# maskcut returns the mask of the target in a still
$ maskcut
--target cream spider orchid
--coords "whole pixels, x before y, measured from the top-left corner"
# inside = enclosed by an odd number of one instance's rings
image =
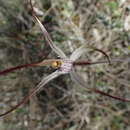
[[[49,34],[45,28],[44,26],[39,19],[35,14],[34,9],[33,11],[33,7],[31,0],[29,1],[32,9],[33,15],[37,22],[38,22],[39,26],[41,29],[44,37],[46,41],[54,52],[62,59],[53,59],[43,60],[42,62],[38,63],[22,65],[13,68],[7,69],[5,70],[0,72],[0,75],[10,72],[14,70],[26,67],[33,66],[46,66],[48,65],[54,68],[56,68],[56,71],[50,74],[46,77],[42,79],[40,83],[26,96],[21,102],[14,107],[8,111],[2,114],[0,114],[0,118],[1,117],[5,116],[12,112],[20,106],[28,101],[32,96],[40,91],[43,87],[44,86],[49,82],[54,79],[60,76],[60,75],[69,74],[70,74],[72,80],[77,84],[90,91],[94,91],[95,92],[112,98],[123,101],[130,101],[130,100],[117,97],[113,96],[101,91],[96,89],[86,88],[86,83],[75,71],[74,66],[77,65],[95,64],[102,63],[106,63],[110,62],[109,58],[106,53],[99,49],[91,47],[91,49],[95,50],[101,53],[107,57],[108,62],[106,61],[96,62],[80,61],[76,61],[87,51],[85,46],[82,46],[74,51],[71,55],[69,59],[64,52],[58,47],[54,44]],[[122,60],[118,60],[114,62],[119,62]]]
[[[72,54],[70,57],[70,59],[66,58],[67,59],[58,59],[46,60],[42,62],[36,64],[32,64],[32,65],[37,66],[42,66],[51,64],[49,65],[53,66],[51,67],[58,68],[57,70],[41,80],[41,82],[30,92],[28,96],[27,96],[18,104],[14,107],[8,111],[2,114],[0,114],[0,118],[1,117],[5,116],[12,112],[20,106],[25,103],[35,94],[40,91],[43,87],[44,86],[50,81],[56,78],[61,75],[70,73],[70,75],[73,67],[73,65],[74,61],[78,59],[86,50],[84,48],[80,47],[81,48],[76,49]],[[75,80],[75,75],[74,77],[72,76],[76,74],[74,71],[73,74],[71,75]],[[3,72],[0,72],[2,73],[4,72],[5,74],[6,72],[7,71],[3,71]],[[18,67],[20,68],[24,67],[22,66]],[[11,71],[13,70],[12,68]],[[15,68],[17,68],[16,66]],[[9,72],[8,70],[7,72]]]

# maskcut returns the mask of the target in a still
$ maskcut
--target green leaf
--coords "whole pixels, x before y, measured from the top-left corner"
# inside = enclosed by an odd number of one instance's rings
[[[130,50],[130,44],[128,47],[128,50]]]
[[[107,3],[107,5],[112,11],[113,12],[118,9],[118,3],[114,1],[111,1]]]

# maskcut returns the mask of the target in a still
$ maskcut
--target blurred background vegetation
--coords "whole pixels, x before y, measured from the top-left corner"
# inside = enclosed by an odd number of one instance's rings
[[[97,88],[110,94],[125,98],[130,98],[130,64],[127,59],[130,57],[130,2],[127,0],[53,0],[38,0],[34,2],[39,12],[44,14],[40,18],[43,23],[50,34],[55,44],[61,48],[68,56],[77,48],[84,44],[93,46],[103,50],[112,58],[118,59],[120,58],[124,59],[124,62],[118,63],[113,63],[112,65],[102,64],[81,67],[77,67],[77,71],[86,82],[86,87]],[[12,113],[0,120],[0,130],[33,130],[31,129],[40,130],[130,130],[130,103],[118,101],[92,92],[86,92],[76,84],[71,81],[70,77],[68,75],[62,76],[50,82],[42,91],[32,98],[29,102]],[[0,0],[0,71],[13,66],[41,61],[47,58],[55,58],[57,57],[44,40],[43,36],[38,25],[32,17],[29,5],[28,5],[26,0]],[[22,100],[28,93],[33,88],[39,83],[41,79],[54,71],[54,69],[47,67],[39,67],[35,68],[30,68],[18,70],[7,75],[0,76],[0,114],[8,110]],[[96,61],[104,59],[103,54],[88,50],[88,53],[81,58],[88,60]]]

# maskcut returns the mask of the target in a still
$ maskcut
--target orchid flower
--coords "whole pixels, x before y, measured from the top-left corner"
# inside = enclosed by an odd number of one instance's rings
[[[26,96],[21,102],[14,107],[8,111],[0,115],[0,117],[6,116],[7,115],[12,112],[20,106],[28,101],[32,96],[40,91],[43,87],[44,86],[49,82],[54,79],[60,76],[60,75],[69,74],[70,74],[72,80],[77,84],[81,86],[85,89],[89,91],[93,91],[100,94],[113,98],[118,100],[125,101],[130,101],[130,100],[126,99],[124,99],[110,95],[106,93],[99,90],[90,88],[86,88],[86,83],[75,71],[74,65],[85,65],[103,63],[111,63],[111,62],[107,54],[101,50],[96,48],[91,47],[91,49],[92,49],[101,53],[106,56],[106,57],[108,61],[92,62],[84,61],[77,61],[83,54],[87,52],[87,50],[85,46],[82,46],[74,51],[71,55],[69,59],[64,52],[58,47],[54,44],[49,34],[45,28],[44,26],[39,19],[35,14],[34,9],[33,11],[33,6],[30,0],[30,4],[32,9],[33,15],[36,20],[38,23],[41,30],[46,41],[54,52],[61,58],[59,59],[53,59],[43,60],[42,62],[30,64],[22,65],[8,69],[5,70],[0,72],[0,75],[5,74],[9,72],[14,71],[14,70],[26,67],[35,66],[48,66],[48,65],[54,68],[56,68],[56,71],[50,74],[46,77],[42,79],[40,83]]]

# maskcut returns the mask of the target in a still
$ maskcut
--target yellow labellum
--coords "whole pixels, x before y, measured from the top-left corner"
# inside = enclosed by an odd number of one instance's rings
[[[51,66],[54,68],[59,68],[62,64],[62,62],[60,61],[56,61],[52,62]]]

